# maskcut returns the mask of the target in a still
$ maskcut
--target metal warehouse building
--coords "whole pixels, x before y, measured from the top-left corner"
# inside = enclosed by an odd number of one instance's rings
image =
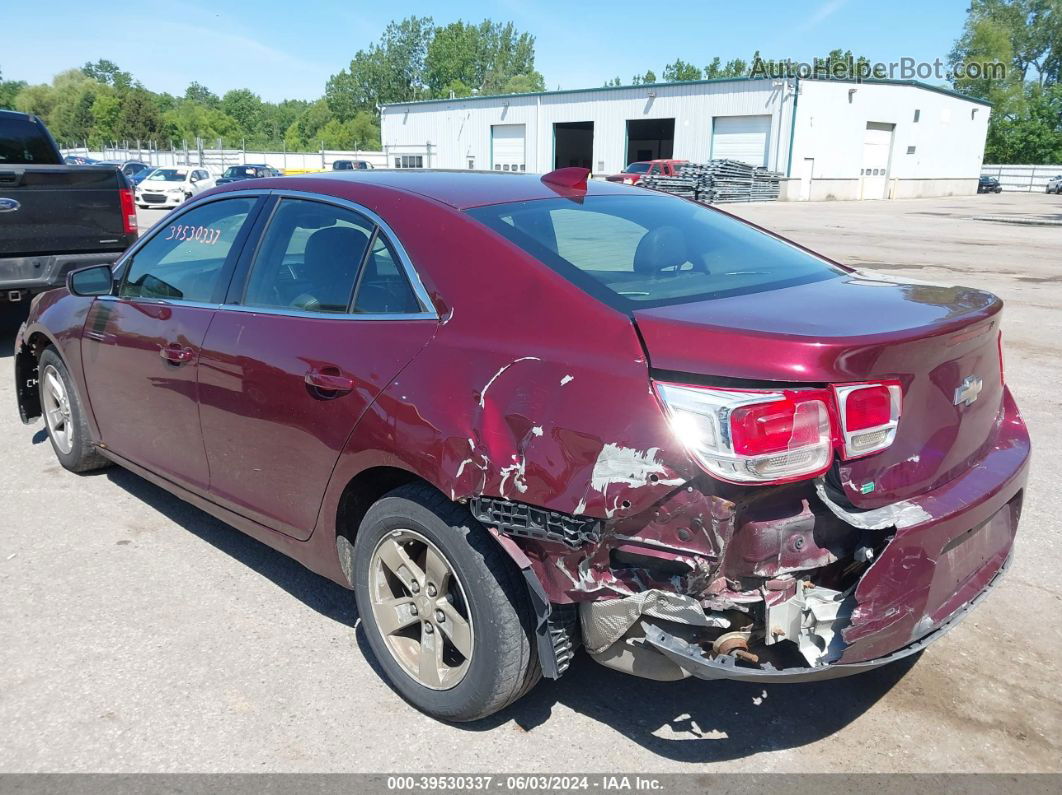
[[[382,137],[389,166],[508,171],[546,172],[558,167],[583,166],[600,176],[620,171],[631,161],[671,157],[698,162],[729,157],[785,174],[781,197],[794,200],[901,198],[975,193],[979,177],[990,110],[987,104],[943,89],[911,81],[860,81],[792,79],[728,79],[426,101],[386,105],[382,109]]]

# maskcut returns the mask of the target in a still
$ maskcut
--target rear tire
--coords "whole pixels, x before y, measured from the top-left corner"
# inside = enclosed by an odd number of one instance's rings
[[[452,721],[472,721],[495,713],[525,694],[541,677],[533,631],[533,611],[523,578],[507,554],[469,512],[426,484],[408,484],[392,491],[370,508],[359,527],[354,546],[355,599],[369,645],[392,686],[412,705],[435,718]],[[445,640],[436,652],[437,639]]]
[[[111,462],[99,453],[93,442],[83,406],[67,368],[54,347],[48,347],[42,354],[38,363],[38,374],[40,401],[52,447],[61,465],[72,472],[86,472],[109,466]]]

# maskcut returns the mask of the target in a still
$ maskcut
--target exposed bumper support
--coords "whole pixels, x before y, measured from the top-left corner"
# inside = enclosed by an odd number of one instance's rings
[[[863,662],[830,664],[819,667],[789,668],[782,670],[767,666],[759,669],[740,665],[734,657],[706,658],[699,646],[689,643],[654,623],[644,622],[645,636],[643,643],[661,653],[685,671],[698,678],[709,680],[727,679],[750,682],[795,683],[845,677],[865,672],[918,653],[943,636],[961,621],[967,613],[983,600],[1000,580],[1011,562],[1009,557],[985,588],[931,632],[905,647],[885,656]]]

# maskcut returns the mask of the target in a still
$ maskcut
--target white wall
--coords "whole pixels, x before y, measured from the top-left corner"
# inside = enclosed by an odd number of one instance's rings
[[[868,121],[895,124],[889,168],[889,195],[895,198],[928,195],[947,195],[976,192],[976,183],[981,170],[990,107],[961,98],[913,86],[885,84],[862,84],[801,80],[793,148],[793,176],[799,175],[802,158],[815,158],[812,199],[858,198],[865,128]],[[919,122],[914,122],[914,110],[919,110]],[[915,146],[915,154],[907,154],[908,146]]]
[[[545,172],[553,168],[553,123],[571,121],[595,122],[593,172],[598,175],[617,172],[626,164],[626,120],[675,117],[674,157],[703,162],[711,157],[712,119],[717,116],[769,114],[772,118],[767,168],[797,177],[803,172],[803,158],[815,158],[811,199],[859,199],[864,136],[867,121],[895,124],[889,170],[888,196],[948,195],[974,192],[982,161],[990,107],[954,96],[911,85],[802,80],[794,127],[792,81],[738,80],[677,84],[449,100],[386,106],[381,114],[384,149],[431,151],[430,167],[466,169],[471,157],[476,169],[491,169],[490,128],[492,124],[526,124],[528,171]],[[918,123],[913,120],[915,109],[920,111]],[[794,136],[790,161],[790,130]],[[798,197],[802,192],[796,187],[790,193]]]
[[[432,152],[431,167],[467,169],[470,156],[476,169],[491,169],[490,126],[496,124],[526,124],[527,134],[527,171],[545,172],[553,169],[553,123],[561,122],[594,121],[593,173],[599,174],[615,173],[626,165],[627,119],[675,118],[674,158],[704,162],[710,156],[712,117],[719,116],[771,114],[773,118],[768,168],[786,168],[792,99],[781,85],[765,79],[716,82],[642,86],[610,90],[562,91],[542,94],[448,100],[385,106],[382,112],[382,135],[385,149],[418,147]]]
[[[92,152],[85,148],[63,149],[63,155],[79,155],[101,160],[137,160],[155,166],[199,165],[220,173],[226,166],[248,164],[265,164],[284,171],[306,171],[331,169],[332,163],[339,159],[353,159],[366,160],[376,168],[389,168],[388,158],[382,151],[269,152],[222,149],[156,150],[116,147]]]
[[[1004,191],[1044,192],[1048,181],[1054,177],[1062,174],[1062,164],[1049,165],[1027,165],[983,164],[981,171],[981,175],[997,177]]]

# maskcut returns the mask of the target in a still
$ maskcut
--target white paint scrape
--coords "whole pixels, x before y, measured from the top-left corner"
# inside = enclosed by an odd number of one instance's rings
[[[603,494],[610,485],[621,484],[631,487],[638,487],[648,485],[653,474],[659,479],[655,482],[676,485],[682,483],[681,479],[665,481],[661,478],[666,472],[664,465],[656,460],[656,455],[659,449],[654,447],[644,451],[609,443],[603,447],[594,466],[591,477],[591,487]]]

